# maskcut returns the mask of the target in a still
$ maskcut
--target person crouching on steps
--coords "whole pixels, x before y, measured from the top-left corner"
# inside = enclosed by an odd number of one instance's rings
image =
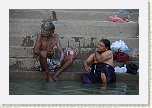
[[[97,49],[94,53],[89,56],[84,62],[84,69],[88,72],[86,73],[81,74],[81,79],[83,83],[101,83],[105,84],[115,82],[116,80],[116,76],[113,66],[113,53],[110,48],[110,41],[107,39],[102,39],[98,44]],[[92,61],[93,62],[92,66],[90,69],[89,65]]]
[[[50,22],[46,22],[44,26],[44,31],[41,33],[37,35],[36,44],[35,42],[34,50],[34,54],[38,56],[39,60],[42,70],[44,70],[46,74],[48,82],[49,81],[56,81],[58,80],[57,76],[66,68],[74,61],[75,56],[64,56],[64,53],[59,39],[58,36],[54,35],[55,29],[55,28],[54,24]],[[53,46],[57,46],[57,47],[59,51],[61,56],[60,55],[60,60],[59,62],[60,66],[58,70],[52,75],[54,76],[50,76],[49,71],[48,65],[47,62],[47,58],[51,58],[54,54],[53,48],[55,47]]]

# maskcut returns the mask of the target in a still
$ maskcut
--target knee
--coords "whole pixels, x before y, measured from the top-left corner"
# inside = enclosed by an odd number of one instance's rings
[[[40,56],[39,55],[40,59],[45,59],[48,58],[41,55]]]
[[[68,56],[68,62],[71,63],[75,60],[75,57],[73,56]]]
[[[39,56],[39,61],[41,62],[45,62],[43,61],[47,62],[47,57]]]

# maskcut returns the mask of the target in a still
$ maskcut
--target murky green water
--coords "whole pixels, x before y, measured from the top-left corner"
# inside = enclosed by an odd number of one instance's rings
[[[47,82],[44,80],[10,80],[9,87],[9,95],[139,95],[139,85],[138,83],[120,82],[113,83],[109,84],[105,87],[104,88],[103,84],[97,83],[99,84],[85,84],[81,82],[71,81],[61,81],[51,82]]]

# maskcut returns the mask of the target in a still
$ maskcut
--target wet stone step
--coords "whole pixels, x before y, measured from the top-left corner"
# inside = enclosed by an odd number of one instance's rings
[[[16,79],[21,80],[19,79],[26,80],[46,80],[46,75],[41,72],[35,71],[21,71],[15,72],[17,71],[13,71],[9,73],[9,77],[10,81],[12,78],[13,80]],[[80,75],[86,71],[80,72],[79,71],[75,72],[70,71],[68,72],[61,72],[63,73],[59,74],[58,79],[61,81],[81,81]],[[139,74],[133,75],[126,73],[121,74],[117,73],[116,74],[116,80],[119,81],[124,81],[135,82],[139,82]],[[50,72],[50,75],[53,75],[54,73],[55,72]]]

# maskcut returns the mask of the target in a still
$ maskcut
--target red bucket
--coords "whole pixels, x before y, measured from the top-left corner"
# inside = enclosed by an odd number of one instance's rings
[[[76,55],[76,51],[67,50],[67,56],[72,56],[70,55],[75,56]]]

